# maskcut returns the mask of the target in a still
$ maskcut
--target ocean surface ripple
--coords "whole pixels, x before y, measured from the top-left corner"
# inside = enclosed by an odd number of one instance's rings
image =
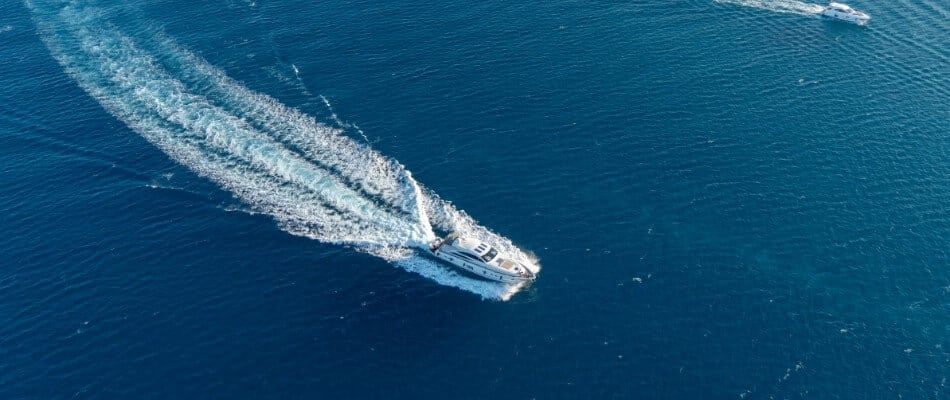
[[[846,1],[874,18],[863,27],[821,18],[819,0],[504,1],[232,0],[209,2],[119,0],[31,0],[0,3],[0,344],[0,399],[315,399],[576,398],[621,399],[950,399],[950,43],[947,1]],[[537,281],[523,288],[473,280],[423,254],[426,241],[451,230],[463,230],[545,265]]]

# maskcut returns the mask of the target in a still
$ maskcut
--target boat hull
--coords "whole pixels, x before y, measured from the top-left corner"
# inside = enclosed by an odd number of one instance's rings
[[[437,250],[431,253],[436,257],[452,265],[462,271],[477,278],[498,282],[507,283],[517,283],[534,281],[533,277],[529,278],[505,274],[486,267],[443,252]]]
[[[821,14],[827,17],[841,21],[847,22],[862,26],[866,25],[870,18],[863,18],[857,17],[849,14],[838,12],[830,11],[826,11]]]

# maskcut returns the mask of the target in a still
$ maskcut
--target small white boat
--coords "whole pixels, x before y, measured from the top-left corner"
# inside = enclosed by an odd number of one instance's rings
[[[823,10],[821,14],[825,16],[848,22],[854,23],[858,25],[864,25],[869,21],[871,17],[865,13],[858,11],[843,3],[830,2]]]
[[[481,278],[500,282],[513,283],[533,281],[536,277],[535,273],[525,265],[501,254],[493,247],[478,240],[460,236],[457,232],[451,234],[444,238],[439,238],[430,243],[430,250],[434,256],[476,276]]]

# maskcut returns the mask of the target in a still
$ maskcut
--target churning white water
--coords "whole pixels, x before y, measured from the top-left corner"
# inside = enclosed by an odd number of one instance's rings
[[[270,215],[288,232],[325,242],[349,246],[381,257],[398,266],[443,284],[470,291],[486,298],[508,299],[521,285],[506,285],[469,278],[422,254],[428,242],[436,237],[432,225],[444,231],[459,231],[485,240],[525,262],[530,257],[504,238],[477,224],[472,218],[422,187],[401,164],[342,134],[341,130],[323,123],[264,94],[251,91],[199,57],[175,44],[171,39],[158,39],[157,50],[149,51],[136,44],[136,39],[111,24],[104,10],[79,6],[72,2],[43,5],[28,1],[42,36],[54,56],[79,85],[114,115],[178,162],[225,188],[260,212]]]

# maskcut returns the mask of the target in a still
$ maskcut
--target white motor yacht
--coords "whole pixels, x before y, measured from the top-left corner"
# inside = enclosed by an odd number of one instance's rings
[[[825,16],[861,25],[865,25],[869,21],[871,17],[865,13],[858,11],[843,3],[830,2],[823,10],[821,14]]]
[[[511,283],[533,281],[536,277],[535,273],[523,264],[501,254],[493,247],[476,239],[460,236],[457,232],[451,234],[444,238],[439,238],[430,243],[430,249],[433,255],[469,273],[481,278],[500,282]]]

